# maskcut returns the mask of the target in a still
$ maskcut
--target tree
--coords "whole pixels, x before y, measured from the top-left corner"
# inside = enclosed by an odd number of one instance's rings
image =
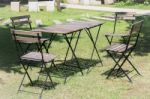
[[[61,12],[61,5],[60,7],[61,0],[56,0],[56,5],[57,11]]]

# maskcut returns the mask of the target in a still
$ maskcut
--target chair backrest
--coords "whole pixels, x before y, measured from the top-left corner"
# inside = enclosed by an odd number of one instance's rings
[[[138,21],[134,23],[131,25],[131,29],[129,33],[131,35],[128,37],[126,49],[127,51],[129,44],[133,43],[132,44],[134,48],[137,44],[140,34],[143,22],[143,20],[139,21]]]
[[[16,48],[18,53],[18,57],[22,56],[21,55],[26,53],[26,51],[24,51],[21,45],[21,43],[29,43],[36,42],[38,46],[37,50],[41,52],[43,58],[42,46],[41,37],[41,32],[30,31],[16,30],[12,29],[11,31],[13,39],[15,42]]]
[[[117,32],[116,31],[116,27],[118,19],[119,20],[129,20],[133,23],[134,22],[136,18],[135,15],[137,13],[133,12],[115,12],[115,16],[114,25],[113,33]]]
[[[115,16],[119,19],[127,20],[132,20],[130,21],[135,20],[135,17],[136,13],[134,12],[115,12]],[[128,19],[126,19],[126,18],[127,18]]]
[[[22,16],[18,16],[12,17],[9,19],[11,19],[13,28],[16,29],[17,26],[21,26],[28,25],[29,26],[29,30],[33,29],[32,28],[31,24],[30,15],[26,15]]]

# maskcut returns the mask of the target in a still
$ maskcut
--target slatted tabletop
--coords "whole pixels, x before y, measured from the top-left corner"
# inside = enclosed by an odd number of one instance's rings
[[[95,27],[99,25],[102,25],[103,23],[104,22],[94,21],[76,21],[74,22],[66,23],[57,25],[53,25],[53,26],[46,27],[35,29],[32,31],[37,31],[49,33],[63,34],[67,34],[78,31],[82,30],[82,29]]]

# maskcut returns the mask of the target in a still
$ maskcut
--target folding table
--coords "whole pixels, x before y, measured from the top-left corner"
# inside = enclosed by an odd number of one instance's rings
[[[104,22],[94,21],[76,21],[74,22],[66,23],[57,25],[49,26],[50,27],[45,27],[37,29],[32,30],[35,31],[39,31],[44,33],[48,33],[52,34],[50,38],[51,43],[50,41],[48,48],[50,46],[53,40],[57,34],[59,34],[63,35],[64,38],[68,45],[68,47],[64,61],[65,62],[68,55],[68,52],[70,49],[74,58],[78,68],[79,68],[82,75],[83,75],[82,69],[75,53],[75,52],[78,42],[82,30],[85,30],[93,45],[93,51],[92,49],[91,59],[92,59],[94,51],[96,51],[96,53],[102,65],[102,61],[98,52],[98,50],[96,46],[96,42],[97,42],[100,31],[101,26],[103,23]],[[94,39],[90,30],[91,29],[95,27],[99,27],[96,35],[96,38]],[[74,48],[71,44],[73,38],[75,34],[78,34],[77,39],[75,43],[75,44]],[[71,36],[69,41],[69,39],[68,35],[70,34]]]

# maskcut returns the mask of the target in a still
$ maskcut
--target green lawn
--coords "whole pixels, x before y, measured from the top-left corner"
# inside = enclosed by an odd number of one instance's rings
[[[139,43],[131,58],[139,71],[141,72],[142,76],[136,75],[136,72],[134,71],[129,74],[130,77],[132,77],[133,83],[129,83],[126,77],[122,77],[118,78],[112,77],[108,80],[106,79],[107,73],[112,67],[115,63],[107,56],[106,52],[99,51],[103,61],[104,67],[99,63],[95,65],[89,66],[85,66],[83,71],[84,75],[82,76],[80,72],[77,70],[74,72],[67,70],[64,71],[63,68],[58,72],[54,70],[52,73],[52,77],[53,81],[57,84],[54,89],[49,89],[44,91],[43,95],[43,99],[149,99],[150,95],[150,78],[149,80],[150,74],[150,49],[149,45],[150,37],[149,29],[150,23],[150,17],[148,16],[140,17],[145,20],[140,39]],[[11,35],[7,26],[2,26],[1,24],[0,29],[0,99],[39,99],[37,94],[22,92],[17,95],[17,91],[24,72],[23,68],[18,64],[17,59],[14,43],[11,38]],[[53,24],[52,20],[60,20],[65,22],[66,18],[78,19],[84,16],[82,15],[99,16],[106,13],[104,12],[100,12],[81,10],[69,9],[65,9],[60,13],[56,12],[50,13],[46,12],[30,13],[25,10],[27,9],[22,8],[22,12],[19,13],[11,12],[8,5],[4,7],[0,7],[0,17],[4,17],[6,21],[9,17],[19,15],[30,14],[33,22],[33,26],[35,27],[35,19],[41,19],[45,25],[49,25]],[[77,55],[80,59],[85,61],[89,63],[88,59],[91,52],[92,45],[88,37],[84,31],[83,32],[79,41],[79,44],[76,51]],[[57,37],[52,44],[51,48],[48,50],[53,54],[57,55],[57,59],[63,59],[67,48],[66,42],[64,40],[61,36],[57,36]],[[113,23],[105,21],[107,22],[102,26],[101,31],[97,45],[98,48],[101,49],[108,45],[108,44],[104,36],[104,33],[112,31]],[[28,86],[28,80],[26,79],[23,89],[33,92],[40,92],[41,88]],[[128,22],[122,21],[116,26],[118,26],[117,31],[119,32],[127,29],[124,28],[128,26]],[[30,72],[35,81],[38,73],[39,68],[34,66]],[[124,69],[131,70],[129,64],[125,64]],[[67,81],[65,85],[64,83],[65,78],[64,76],[64,72],[67,73]],[[96,55],[94,55],[94,59],[90,62],[98,61]],[[63,67],[60,62],[56,62],[57,66]],[[94,32],[98,29],[96,28],[92,30]],[[92,34],[95,36],[95,33]]]
[[[101,6],[111,7],[124,8],[129,8],[138,9],[149,10],[150,9],[150,5],[148,4],[132,3],[119,2],[117,3],[106,5],[98,5]]]

